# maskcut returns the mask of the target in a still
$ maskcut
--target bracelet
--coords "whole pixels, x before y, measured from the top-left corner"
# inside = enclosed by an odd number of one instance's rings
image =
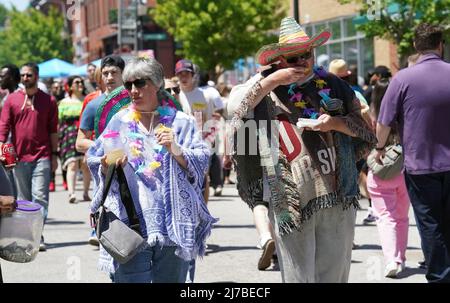
[[[378,151],[383,151],[385,148],[385,146],[381,147],[376,147],[375,150]]]

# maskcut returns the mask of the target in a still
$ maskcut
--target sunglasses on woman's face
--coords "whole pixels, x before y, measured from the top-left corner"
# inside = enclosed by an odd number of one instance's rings
[[[169,94],[176,95],[180,93],[180,88],[178,87],[175,87],[171,88],[167,88],[166,90]]]
[[[133,83],[135,87],[139,89],[144,87],[146,84],[147,79],[137,79],[133,81],[128,81],[124,83],[124,86],[126,90],[131,91],[132,89]]]
[[[292,64],[298,63],[299,61],[304,60],[309,60],[312,56],[312,52],[310,51],[303,54],[295,56],[285,58],[287,63]]]

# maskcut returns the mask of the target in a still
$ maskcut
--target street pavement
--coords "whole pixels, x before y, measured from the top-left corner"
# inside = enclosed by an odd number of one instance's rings
[[[111,283],[108,275],[97,270],[98,248],[87,243],[90,232],[88,202],[68,203],[68,193],[62,190],[60,175],[58,176],[56,192],[50,194],[49,216],[44,232],[47,251],[39,253],[33,262],[23,264],[1,261],[4,282],[53,283]],[[207,254],[197,262],[195,282],[200,283],[233,282],[240,283],[277,283],[282,281],[277,263],[264,271],[258,271],[257,266],[258,259],[262,251],[257,247],[258,239],[250,209],[240,200],[234,185],[226,185],[222,197],[211,197],[208,207],[212,215],[219,219],[207,241]],[[403,283],[407,282],[422,283],[426,282],[424,275],[425,271],[418,268],[417,263],[423,259],[419,238],[412,211],[410,213],[409,240],[407,254],[406,270],[396,279],[388,279],[383,276],[384,263],[376,225],[364,226],[361,222],[366,213],[367,200],[361,200],[362,209],[357,212],[355,243],[358,247],[353,252],[349,283]],[[83,192],[77,190],[77,195],[80,200]],[[77,187],[81,187],[80,181]]]

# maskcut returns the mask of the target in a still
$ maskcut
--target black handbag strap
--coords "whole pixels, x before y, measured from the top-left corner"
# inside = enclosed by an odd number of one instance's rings
[[[116,171],[118,179],[119,185],[119,190],[121,197],[122,203],[124,204],[129,219],[130,225],[133,229],[137,229],[138,230],[139,225],[139,221],[134,205],[133,201],[123,169],[120,165],[119,167],[116,167]]]
[[[116,169],[116,165],[115,164],[113,165],[109,165],[105,179],[105,185],[101,202],[100,206],[103,206],[104,204],[110,189],[113,177],[115,173]]]
[[[114,164],[110,164],[105,179],[105,185],[103,193],[102,200],[100,206],[103,206],[104,204],[110,189],[114,175],[117,174],[118,181],[119,185],[119,190],[122,202],[125,207],[129,221],[130,227],[140,234],[139,220],[136,212],[130,190],[129,189],[125,175],[121,166],[117,166]]]

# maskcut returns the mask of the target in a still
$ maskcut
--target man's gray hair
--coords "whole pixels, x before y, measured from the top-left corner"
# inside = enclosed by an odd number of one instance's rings
[[[151,58],[134,57],[127,63],[123,72],[122,76],[124,83],[132,79],[150,79],[156,87],[160,88],[164,88],[164,74],[162,65],[156,60]]]

